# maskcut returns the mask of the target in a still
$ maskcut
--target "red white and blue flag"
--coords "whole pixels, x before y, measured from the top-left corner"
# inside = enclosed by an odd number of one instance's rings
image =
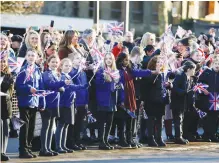
[[[111,22],[113,23],[108,23],[107,25],[107,29],[108,33],[111,33],[113,35],[122,35],[123,37],[124,29],[124,22]]]
[[[199,91],[197,92],[202,93],[202,91],[206,91],[206,88],[210,87],[209,86],[205,84],[201,83],[197,83],[193,88],[194,93],[195,92]]]
[[[34,94],[31,96],[44,97],[53,93],[54,93],[54,91],[44,90],[39,90]]]
[[[16,57],[9,57],[8,60],[8,64],[11,72],[16,72],[17,74],[20,70],[22,66],[25,59],[20,57],[14,58]]]
[[[105,70],[104,71],[105,73],[109,75],[112,79],[117,80],[121,77],[120,76],[118,69],[117,71],[113,71],[108,68]]]
[[[200,110],[197,110],[197,113],[201,119],[205,117],[207,114],[207,113]]]
[[[211,94],[213,93],[210,93],[210,98],[209,103],[210,101],[211,105],[209,109],[209,110],[218,111],[219,109],[219,93],[218,95],[215,91],[215,93]]]

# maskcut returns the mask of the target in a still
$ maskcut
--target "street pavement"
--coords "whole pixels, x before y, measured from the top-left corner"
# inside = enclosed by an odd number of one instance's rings
[[[168,147],[158,148],[147,147],[146,144],[143,148],[137,149],[123,149],[107,151],[102,150],[98,150],[97,145],[89,146],[87,151],[83,151],[75,152],[72,154],[63,154],[58,156],[50,157],[40,157],[32,159],[18,159],[18,138],[10,138],[7,153],[11,159],[8,163],[27,163],[25,162],[34,163],[46,163],[50,162],[57,163],[143,163],[147,162],[152,163],[219,163],[219,143],[194,142],[187,145],[178,145],[168,142]]]

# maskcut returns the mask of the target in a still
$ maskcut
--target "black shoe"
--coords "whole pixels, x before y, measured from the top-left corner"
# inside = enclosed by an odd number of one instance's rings
[[[196,142],[197,141],[196,136],[192,135],[187,135],[189,136],[183,136],[184,138],[191,142]]]
[[[168,135],[167,138],[170,142],[171,141],[175,140],[175,137],[172,135]]]
[[[33,158],[33,157],[29,152],[25,151],[26,152],[23,152],[19,154],[19,158]]]
[[[60,153],[50,150],[48,151],[54,155],[52,156],[58,156],[59,154]]]
[[[1,161],[7,161],[11,159],[6,155],[7,154],[2,153],[1,154]]]
[[[148,146],[151,147],[158,147],[158,145],[154,138],[154,137],[150,138],[148,140]]]
[[[212,143],[213,142],[219,142],[219,140],[215,134],[214,136],[211,136],[210,138]]]
[[[81,144],[80,144],[76,146],[80,147],[82,150],[87,150],[87,147]]]
[[[47,151],[47,152],[40,151],[39,154],[39,156],[54,156],[52,152]]]
[[[142,148],[143,146],[143,144],[139,143],[137,144],[138,148]]]
[[[67,151],[62,149],[59,149],[55,151],[58,153],[61,154],[67,153]]]
[[[189,141],[181,137],[182,138],[176,138],[175,141],[176,144],[188,144],[189,142]]]
[[[125,141],[122,141],[117,144],[120,146],[126,148],[131,148],[131,145],[129,144]]]
[[[111,150],[111,148],[104,143],[102,143],[99,145],[99,149],[102,150]]]
[[[127,143],[132,147],[130,148],[137,149],[138,148],[137,144],[133,141]]]
[[[105,144],[110,147],[111,150],[114,150],[114,147],[109,144],[110,143],[106,141]]]
[[[161,139],[157,140],[157,142],[158,146],[162,147],[166,147],[167,146],[165,142],[164,143],[163,139]]]
[[[37,158],[37,155],[33,153],[32,152],[29,148],[28,152],[34,157],[32,158]]]
[[[76,145],[74,145],[73,144],[72,149],[76,151],[81,150],[82,150],[82,148]]]
[[[68,152],[66,153],[73,153],[75,151],[70,149],[69,149],[66,147],[62,148]]]

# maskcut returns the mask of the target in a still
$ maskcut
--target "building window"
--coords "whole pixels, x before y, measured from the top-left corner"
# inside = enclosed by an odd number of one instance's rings
[[[74,1],[73,4],[73,16],[78,17],[79,15],[79,2],[78,1]]]
[[[132,1],[134,2],[130,2],[130,6],[132,6],[131,15],[132,13],[131,19],[132,17],[131,22],[136,23],[142,23],[143,21],[143,1],[138,1],[140,2]]]
[[[89,18],[93,18],[94,10],[94,1],[89,1]]]
[[[121,14],[122,16],[121,10],[122,6],[122,2],[117,1],[113,1],[112,3],[111,1],[111,15],[112,19],[116,19],[117,21],[121,21]]]
[[[159,17],[158,13],[159,9],[159,3],[161,2],[152,2],[152,11],[151,9],[152,13],[152,24],[153,24],[157,25],[159,22]]]

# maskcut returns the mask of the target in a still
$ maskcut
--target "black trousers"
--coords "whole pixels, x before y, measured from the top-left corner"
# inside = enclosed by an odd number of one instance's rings
[[[215,135],[217,132],[217,123],[219,115],[219,114],[218,110],[217,112],[213,112],[213,111],[211,112],[207,112],[207,116],[203,119],[203,123],[204,133],[206,136],[210,136],[210,137]]]
[[[85,106],[80,106],[82,107],[77,107],[77,112],[75,116],[75,124],[73,125],[69,125],[68,130],[67,139],[67,143],[66,143],[68,148],[70,148],[73,146],[71,145],[77,144],[81,144],[80,137],[80,132],[82,131],[83,127],[84,119],[86,115],[87,111],[86,112]]]
[[[156,136],[158,140],[162,139],[161,134],[162,136],[162,115],[150,116],[148,115],[147,125],[148,137],[148,138],[152,138]],[[154,128],[155,129],[156,127],[156,134],[155,132]]]
[[[197,131],[198,125],[199,117],[197,113],[198,112],[192,111],[188,111],[190,112],[186,112],[184,113],[183,128],[183,137],[185,137],[193,135],[197,135]]]
[[[98,125],[99,133],[100,135],[98,136],[100,140],[101,143],[104,143],[108,141],[108,138],[111,128],[112,125],[114,112],[100,111],[98,111]]]
[[[121,119],[118,122],[118,126],[119,134],[118,132],[119,137],[119,141],[121,142],[126,141],[129,143],[131,143],[133,139],[133,128],[132,130],[133,124],[133,118],[129,117]]]
[[[173,110],[173,119],[174,123],[175,135],[176,138],[181,138],[183,134],[183,130],[182,128],[183,126],[184,112],[181,112]]]
[[[36,115],[37,108],[30,108],[26,107],[28,108],[19,108],[20,115],[20,119],[21,119],[25,122],[20,129],[19,138],[19,152],[22,153],[26,151],[28,151],[28,148],[29,150],[31,146],[31,142],[33,138],[35,125]]]

